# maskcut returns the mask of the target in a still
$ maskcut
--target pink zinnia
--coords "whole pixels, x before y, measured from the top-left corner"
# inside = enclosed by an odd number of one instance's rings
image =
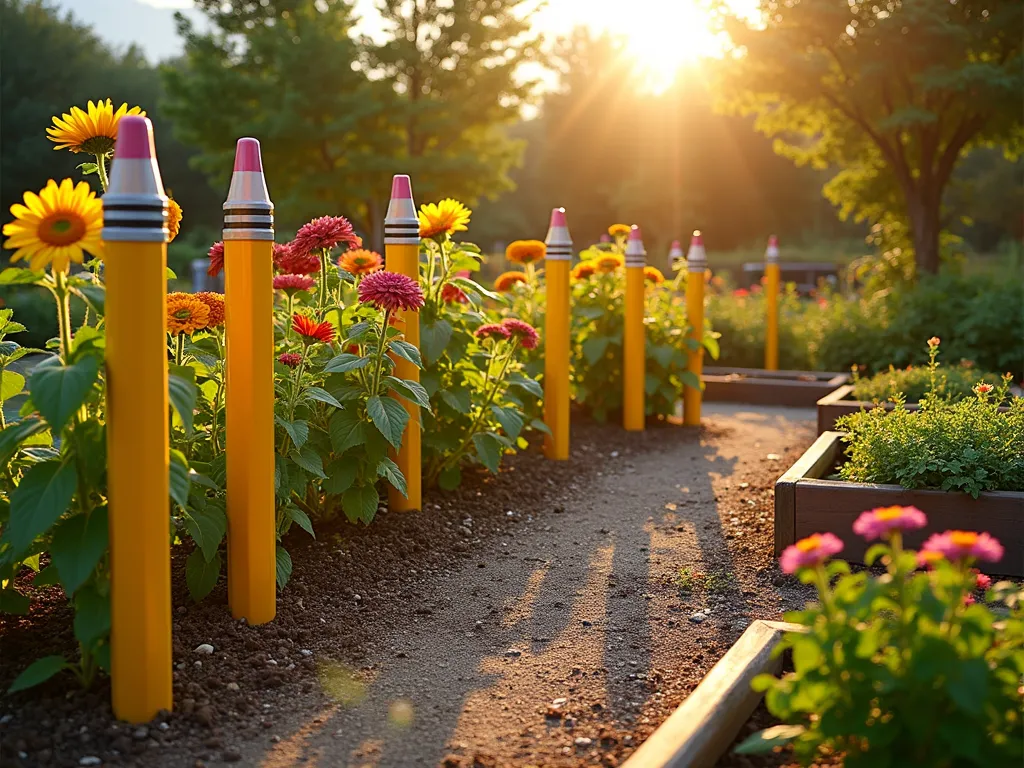
[[[986,590],[990,588],[992,583],[991,577],[986,574],[982,573],[976,569],[972,569],[975,575],[975,588],[982,590]]]
[[[939,337],[934,336],[929,339],[927,343],[929,347],[934,349],[940,345],[941,341]]]
[[[285,274],[273,277],[273,288],[276,290],[282,290],[289,294],[298,291],[308,290],[314,286],[316,281],[313,278],[297,274]]]
[[[921,555],[925,558],[940,556],[952,561],[970,558],[992,562],[998,562],[1003,558],[1004,550],[999,541],[987,533],[980,533],[969,531],[950,530],[939,534],[934,534],[928,538],[922,546]]]
[[[281,272],[286,274],[311,275],[320,272],[321,265],[320,258],[316,255],[300,251],[293,247],[293,243],[280,245],[275,244],[273,257],[275,267]]]
[[[476,329],[474,334],[477,338],[482,340],[489,339],[494,339],[499,341],[504,340],[508,340],[512,334],[508,328],[501,324],[492,324],[485,324]]]
[[[843,542],[832,533],[814,534],[797,542],[785,549],[780,558],[780,565],[784,573],[791,574],[801,568],[815,566],[843,550]]]
[[[447,303],[456,303],[465,304],[469,302],[467,294],[459,287],[451,283],[446,283],[442,289],[441,298]]]
[[[507,318],[500,324],[507,329],[512,337],[516,337],[523,348],[528,349],[533,349],[537,346],[539,338],[537,332],[532,326],[525,322],[516,318]]]
[[[285,353],[278,356],[278,361],[284,365],[293,368],[297,367],[302,361],[302,356],[297,353]]]
[[[411,310],[421,307],[424,303],[424,298],[418,282],[402,274],[384,271],[380,271],[366,276],[361,281],[358,288],[359,302],[371,303],[381,309],[393,312],[400,309]]]
[[[292,243],[292,247],[297,253],[307,254],[324,249],[331,249],[343,243],[352,248],[358,248],[361,244],[361,239],[355,235],[351,224],[346,218],[339,216],[324,216],[310,221],[299,229]]]
[[[915,507],[890,506],[863,512],[854,523],[853,531],[869,541],[883,538],[893,531],[898,531],[918,529],[926,525],[927,519],[924,513]]]
[[[208,251],[208,255],[210,263],[207,270],[207,274],[212,277],[216,277],[223,271],[224,265],[224,246],[223,242],[219,241],[213,244]]]

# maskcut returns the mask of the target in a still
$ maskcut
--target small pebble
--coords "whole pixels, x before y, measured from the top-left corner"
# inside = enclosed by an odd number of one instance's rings
[[[102,762],[101,758],[96,756],[85,756],[80,759],[78,764],[81,766],[100,766]]]
[[[583,747],[583,748],[591,746],[592,742],[592,739],[585,737],[578,737],[574,740],[574,744],[578,747]]]
[[[226,688],[231,691],[237,691],[241,688],[236,682],[232,681],[232,682],[227,683]]]
[[[145,740],[149,737],[149,732],[148,728],[144,727],[140,727],[133,732],[133,738],[140,741]]]
[[[518,657],[522,655],[522,651],[516,648],[512,647],[505,651],[505,657]]]
[[[205,655],[211,655],[214,651],[214,646],[207,643],[198,645],[194,650],[195,653]]]
[[[702,623],[707,618],[706,615],[700,612],[696,612],[690,615],[689,620],[694,623]]]
[[[300,649],[300,654],[305,657],[311,657],[314,653],[310,650],[306,649],[302,649],[301,651]]]

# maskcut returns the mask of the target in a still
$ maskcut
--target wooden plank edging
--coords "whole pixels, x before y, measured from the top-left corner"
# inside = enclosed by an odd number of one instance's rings
[[[774,503],[774,534],[775,556],[778,557],[786,547],[795,542],[796,518],[796,484],[807,476],[819,477],[830,469],[838,458],[842,449],[840,432],[825,432],[818,437],[812,445],[779,479],[775,484]]]
[[[785,632],[805,630],[802,626],[784,622],[756,620],[748,627],[737,641],[706,675],[698,686],[669,717],[624,764],[622,768],[710,768],[732,743],[740,729],[760,702],[762,694],[751,690],[751,681],[761,673],[777,674],[781,666],[781,658],[773,658],[772,652]]]

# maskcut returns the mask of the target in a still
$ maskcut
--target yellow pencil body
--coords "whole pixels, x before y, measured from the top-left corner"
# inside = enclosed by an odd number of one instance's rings
[[[686,291],[687,315],[690,326],[690,338],[702,343],[704,324],[704,291],[705,285],[703,268],[701,271],[689,271]],[[698,387],[684,386],[684,413],[683,424],[689,426],[699,426],[701,418],[702,390]],[[702,375],[703,345],[694,350],[688,350],[688,371],[700,378]]]
[[[408,496],[403,496],[394,486],[389,486],[388,508],[395,511],[411,511],[422,509],[421,429],[420,425],[419,406],[401,397],[400,401],[409,414],[410,418],[404,433],[400,451],[391,450],[393,459],[399,467],[406,480]],[[418,281],[419,261],[419,246],[412,244],[385,244],[385,261],[387,269]],[[419,310],[399,310],[400,324],[405,340],[419,349],[420,343]],[[420,368],[408,361],[396,356],[394,376],[420,382]]]
[[[106,241],[105,247],[108,493],[111,570],[111,673],[113,710],[117,718],[135,723],[150,721],[161,709],[172,710],[172,670],[169,499],[169,415],[166,322],[166,243],[159,242]]]
[[[275,470],[274,417],[272,241],[225,240],[225,251],[227,499],[228,528],[228,588],[230,609],[235,618],[245,618],[250,625],[272,621],[276,612],[276,533],[274,480]]]
[[[765,268],[766,283],[765,287],[767,316],[766,321],[765,352],[765,369],[770,370],[779,370],[779,319],[780,267],[778,263],[768,262]]]
[[[623,424],[625,429],[631,431],[643,431],[645,424],[645,344],[644,321],[644,281],[643,268],[627,266],[625,270],[626,274],[624,333],[623,348],[623,374],[624,382],[623,405]]]
[[[569,281],[571,261],[551,259],[547,261],[545,269],[546,291],[544,366],[544,421],[551,433],[545,439],[545,451],[547,458],[555,460],[565,460],[569,459],[570,435],[570,309],[569,305],[570,293]]]

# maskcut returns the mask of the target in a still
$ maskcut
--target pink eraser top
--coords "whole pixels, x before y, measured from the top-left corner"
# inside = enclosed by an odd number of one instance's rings
[[[234,166],[234,171],[262,172],[262,167],[260,147],[259,141],[254,138],[247,137],[238,139],[236,147],[236,154]]]
[[[394,175],[392,184],[391,199],[412,199],[411,183],[409,175]]]
[[[628,240],[642,240],[641,229],[636,225],[632,225],[629,235]]]
[[[673,240],[671,244],[670,248],[675,249],[681,249],[681,244],[679,240]]]
[[[769,246],[778,246],[779,242],[778,238],[775,234],[769,236]]]
[[[701,232],[699,230],[695,230],[692,237],[691,241],[691,245],[703,245],[703,240]]]
[[[148,118],[136,115],[126,115],[120,119],[118,126],[118,134],[115,146],[115,159],[149,159],[155,157],[155,151],[152,124]]]
[[[565,208],[556,208],[552,210],[550,225],[552,227],[566,227]]]

